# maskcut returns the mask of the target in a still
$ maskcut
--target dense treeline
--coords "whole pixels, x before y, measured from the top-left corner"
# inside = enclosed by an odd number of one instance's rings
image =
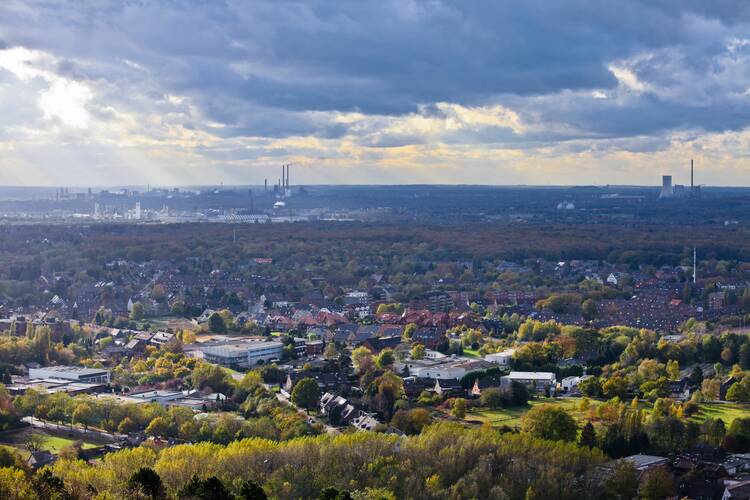
[[[176,446],[157,451],[145,447],[110,454],[93,465],[81,461],[61,460],[52,467],[52,473],[63,481],[65,490],[79,499],[107,495],[116,498],[132,498],[127,479],[144,467],[155,471],[168,495],[175,495],[184,490],[194,476],[201,479],[216,477],[232,494],[239,495],[243,484],[250,480],[261,485],[268,497],[285,499],[316,498],[327,488],[352,492],[355,498],[556,498],[560,499],[591,498],[610,498],[620,476],[605,480],[596,468],[605,458],[599,451],[517,435],[505,434],[489,429],[468,430],[452,424],[437,424],[425,429],[419,436],[401,438],[391,435],[368,433],[296,439],[284,442],[248,439],[231,443],[227,446],[206,443]]]
[[[313,264],[333,255],[349,258],[375,256],[411,256],[415,261],[484,258],[502,258],[516,260],[541,257],[552,259],[598,259],[630,264],[678,264],[695,244],[701,249],[702,258],[709,259],[750,261],[750,235],[741,229],[699,225],[687,233],[680,228],[640,226],[622,227],[597,226],[596,232],[584,225],[566,224],[549,225],[487,224],[465,224],[448,227],[420,225],[360,223],[299,223],[295,224],[214,225],[100,226],[70,228],[59,226],[6,226],[0,230],[0,258],[4,279],[20,281],[36,279],[41,272],[76,270],[100,277],[104,263],[117,259],[183,261],[188,257],[204,257],[212,261],[207,267],[236,259],[239,254],[271,257],[284,268],[291,269],[303,262]]]
[[[0,384],[0,424],[6,420],[12,423],[20,416],[30,416],[63,424],[72,424],[123,434],[142,432],[155,437],[180,439],[186,441],[210,441],[220,443],[251,437],[281,440],[318,433],[295,409],[279,402],[274,395],[261,384],[260,373],[250,372],[240,381],[235,381],[220,367],[203,363],[193,364],[190,383],[195,389],[207,391],[223,391],[215,401],[207,401],[205,407],[213,406],[226,412],[208,414],[203,420],[196,420],[193,409],[182,407],[166,408],[158,403],[123,403],[108,395],[92,396],[85,395],[71,396],[63,392],[51,394],[30,389],[13,400],[12,404],[4,405],[10,398]],[[8,417],[4,419],[3,406],[8,406]]]

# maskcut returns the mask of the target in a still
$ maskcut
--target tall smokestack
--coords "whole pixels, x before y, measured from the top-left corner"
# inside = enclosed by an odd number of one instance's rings
[[[691,185],[690,196],[693,197],[694,195],[694,176],[693,159],[691,159]]]
[[[265,178],[264,181],[264,192],[267,192],[267,178]]]
[[[290,187],[290,183],[289,179],[290,175],[290,164],[287,164],[287,175],[286,179],[287,187],[287,191]]]

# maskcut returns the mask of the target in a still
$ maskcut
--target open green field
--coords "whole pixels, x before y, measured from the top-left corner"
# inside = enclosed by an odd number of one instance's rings
[[[690,418],[692,421],[701,422],[709,418],[721,418],[728,427],[735,418],[750,418],[750,404],[736,403],[701,403],[699,413]]]
[[[536,400],[530,401],[528,406],[498,409],[491,409],[481,408],[468,411],[465,420],[468,422],[476,422],[483,423],[488,422],[496,426],[501,426],[506,425],[512,427],[519,425],[522,416],[536,405],[547,404],[560,405],[580,422],[587,419],[586,413],[579,410],[581,398],[539,398]],[[595,400],[590,400],[590,408],[594,408],[603,403]]]
[[[165,316],[166,317],[148,318],[146,321],[159,330],[163,330],[172,329],[173,331],[182,330],[198,331],[198,326],[185,318],[169,316]]]
[[[24,446],[30,434],[40,437],[41,449],[54,453],[58,453],[62,449],[73,444],[78,440],[73,437],[62,436],[45,432],[37,429],[26,428],[13,432],[7,432],[0,435],[0,445],[5,445],[14,447],[20,450],[24,457],[28,456],[28,452]],[[92,442],[83,441],[82,448],[92,448],[99,445]]]
[[[540,398],[530,402],[529,406],[499,409],[478,408],[469,410],[464,420],[471,423],[483,423],[488,422],[496,426],[506,426],[514,427],[520,424],[521,417],[533,407],[542,404],[548,404],[559,405],[567,411],[582,425],[589,419],[589,411],[578,410],[582,398]],[[701,403],[699,412],[690,419],[699,423],[709,418],[721,418],[728,427],[735,418],[750,418],[750,404],[732,403]],[[646,413],[650,412],[652,404],[647,402],[641,402],[641,406]],[[590,399],[590,408],[595,408],[604,402]]]
[[[478,350],[477,350],[465,348],[463,350],[463,355],[467,357],[474,358],[480,358],[484,357],[480,355]]]

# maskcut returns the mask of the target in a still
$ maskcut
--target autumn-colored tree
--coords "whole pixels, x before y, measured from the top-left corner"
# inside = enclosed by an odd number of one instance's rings
[[[523,431],[534,436],[543,439],[550,440],[575,441],[577,433],[577,427],[574,419],[562,407],[546,404],[536,406],[523,416],[521,422],[521,427]]]
[[[452,409],[452,415],[458,419],[463,419],[466,415],[466,400],[462,398],[457,398],[453,400]]]

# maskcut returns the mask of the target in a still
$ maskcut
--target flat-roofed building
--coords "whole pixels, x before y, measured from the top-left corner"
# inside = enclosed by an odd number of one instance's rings
[[[484,357],[485,361],[491,362],[502,366],[506,366],[510,365],[512,359],[515,353],[515,349],[510,348],[500,352],[489,354]]]
[[[229,367],[248,367],[262,364],[281,357],[284,345],[280,342],[274,341],[252,340],[244,340],[246,341],[232,342],[204,347],[200,349],[203,353],[203,358],[208,362],[214,363]]]
[[[502,377],[502,383],[505,385],[509,385],[513,382],[517,382],[540,391],[542,391],[549,387],[554,387],[556,384],[556,377],[554,373],[550,372],[528,372],[512,371],[507,375]]]
[[[105,384],[110,382],[110,372],[105,369],[91,368],[72,366],[51,366],[39,368],[29,368],[29,379],[58,379],[76,382],[100,384]]]

